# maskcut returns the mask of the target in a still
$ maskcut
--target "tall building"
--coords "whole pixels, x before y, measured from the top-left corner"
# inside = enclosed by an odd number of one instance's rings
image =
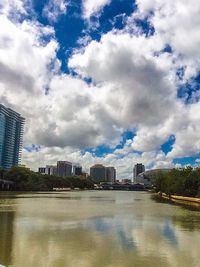
[[[82,175],[82,167],[79,165],[74,165],[73,168],[73,175],[78,176]]]
[[[18,165],[21,159],[21,153],[23,137],[23,131],[25,119],[18,113],[9,108],[7,108],[1,104],[0,105],[0,168],[6,169],[10,169],[11,167],[16,166]]]
[[[133,182],[136,182],[136,179],[139,174],[145,171],[145,167],[142,163],[138,163],[134,166],[133,171]]]
[[[58,161],[57,164],[57,175],[63,177],[72,176],[72,163],[67,161]]]
[[[106,167],[106,182],[113,183],[115,183],[116,179],[116,169],[113,167]]]
[[[90,175],[92,180],[97,183],[104,182],[106,181],[106,167],[104,167],[104,166],[100,164],[97,164],[93,166],[90,169]]]

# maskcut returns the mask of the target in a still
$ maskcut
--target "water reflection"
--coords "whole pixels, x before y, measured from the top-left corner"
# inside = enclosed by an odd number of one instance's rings
[[[192,231],[190,232],[198,231],[199,233],[200,229],[200,212],[187,212],[186,214],[173,216],[172,219],[174,225],[178,226],[187,231]]]
[[[162,232],[163,235],[173,246],[177,246],[178,244],[176,234],[174,229],[171,223],[168,222],[167,221],[163,227]]]
[[[44,267],[106,267],[161,266],[199,266],[200,229],[197,227],[200,223],[200,213],[187,211],[175,206],[153,202],[148,194],[137,192],[70,192],[69,193],[41,194],[37,195],[33,194],[20,194],[14,200],[4,197],[1,202],[0,207],[0,263],[10,266],[21,267]]]
[[[13,238],[13,226],[14,222],[15,214],[14,212],[0,212],[0,264],[7,265],[11,264],[12,260],[12,256]]]

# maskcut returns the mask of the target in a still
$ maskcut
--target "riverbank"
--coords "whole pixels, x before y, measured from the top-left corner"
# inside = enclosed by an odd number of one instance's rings
[[[154,198],[158,200],[160,199],[165,200],[172,203],[181,205],[189,208],[195,208],[195,210],[199,210],[200,212],[200,198],[188,197],[183,196],[171,195],[170,196],[164,193],[163,193],[160,192],[154,195],[155,196]]]

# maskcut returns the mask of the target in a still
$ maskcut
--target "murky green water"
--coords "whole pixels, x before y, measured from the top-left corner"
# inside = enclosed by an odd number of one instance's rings
[[[12,194],[0,193],[0,263],[6,266],[27,267],[123,267],[146,266],[157,267],[161,266],[192,267],[200,266],[200,212],[186,210],[180,207],[167,204],[157,203],[153,201],[148,193],[138,192],[127,192],[99,191],[97,192],[73,192],[30,194]]]

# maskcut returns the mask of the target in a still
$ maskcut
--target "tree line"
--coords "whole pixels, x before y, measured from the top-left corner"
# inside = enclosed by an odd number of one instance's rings
[[[6,180],[13,181],[14,183],[12,189],[18,191],[50,191],[54,189],[52,188],[68,188],[75,189],[73,188],[88,189],[92,189],[94,188],[94,184],[90,179],[83,177],[85,176],[63,177],[58,177],[60,176],[42,174],[34,172],[27,168],[23,167],[14,167],[7,171],[0,169],[0,179],[4,179]]]
[[[171,171],[167,172],[158,172],[152,179],[153,185],[156,191],[157,192],[161,192],[165,193],[170,196],[171,195],[176,195],[192,197],[200,197],[200,168],[196,168],[194,169],[191,167],[185,167],[187,168],[172,169]]]

